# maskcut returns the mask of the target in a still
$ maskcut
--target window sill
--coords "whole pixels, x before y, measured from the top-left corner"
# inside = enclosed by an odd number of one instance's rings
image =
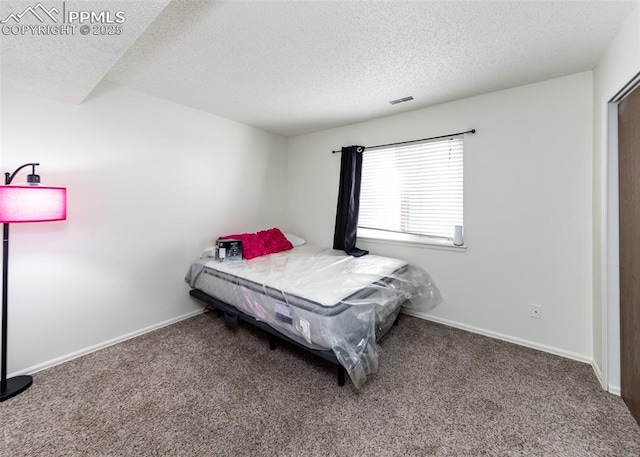
[[[452,240],[445,240],[414,235],[391,233],[386,233],[382,235],[377,232],[370,232],[360,229],[356,239],[366,242],[394,245],[407,246],[407,245],[424,248],[432,249],[445,250],[459,252],[466,252],[468,246],[464,245],[458,246],[453,244]]]

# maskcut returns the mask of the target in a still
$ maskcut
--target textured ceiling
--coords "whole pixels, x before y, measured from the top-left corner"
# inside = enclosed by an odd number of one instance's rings
[[[173,0],[109,74],[108,79],[149,93],[287,136],[295,135],[351,123],[519,85],[592,69],[636,2],[588,1],[491,1],[299,2],[202,2]],[[411,95],[415,101],[391,106],[388,101]]]
[[[639,2],[582,0],[572,1],[505,0],[493,1],[208,1],[164,0],[99,2],[86,0],[65,2],[66,8],[125,10],[127,19],[121,36],[14,37],[2,35],[2,82],[21,89],[79,104],[102,78],[167,99],[280,134],[290,136],[379,117],[475,95],[592,69],[624,20]],[[0,0],[0,20],[21,8],[38,2],[16,2]],[[393,106],[388,101],[412,95],[415,100]],[[42,0],[44,6],[64,3]]]
[[[49,1],[45,0],[23,1],[10,1],[0,0],[0,27],[4,27],[0,36],[0,66],[3,85],[32,93],[73,103],[82,102],[169,2],[169,0],[137,1]],[[100,22],[82,23],[89,26],[89,34],[83,35],[80,31],[81,24],[71,15],[72,22],[66,22],[69,18],[68,13],[93,12],[110,12],[109,17],[103,15],[101,20],[114,22],[117,18],[114,13],[122,10],[121,34],[116,35],[115,23],[102,28]],[[54,28],[67,26],[67,30]],[[25,29],[26,25],[35,27]]]

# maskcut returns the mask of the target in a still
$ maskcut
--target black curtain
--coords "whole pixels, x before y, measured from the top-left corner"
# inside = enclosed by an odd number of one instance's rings
[[[362,154],[365,148],[361,146],[348,146],[341,149],[341,165],[339,189],[333,247],[334,249],[343,250],[347,253],[355,257],[359,257],[368,254],[368,251],[359,249],[355,246],[356,242],[357,226],[358,221],[362,166]]]

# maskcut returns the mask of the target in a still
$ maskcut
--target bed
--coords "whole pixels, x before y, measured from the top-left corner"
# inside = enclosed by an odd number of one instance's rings
[[[393,325],[402,306],[409,306],[425,308],[434,306],[440,302],[440,294],[427,272],[398,259],[372,255],[355,258],[340,251],[304,245],[282,252],[236,262],[220,262],[211,257],[211,251],[205,251],[191,266],[185,279],[192,289],[190,294],[202,302],[217,309],[231,325],[237,326],[240,320],[248,322],[270,332],[272,350],[280,338],[305,349],[338,365],[338,384],[344,384],[344,370],[358,389],[363,385],[368,375],[377,372],[379,351],[377,342]]]

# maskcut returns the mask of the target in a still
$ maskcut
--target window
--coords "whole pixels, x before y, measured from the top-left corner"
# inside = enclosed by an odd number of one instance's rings
[[[463,225],[463,136],[390,147],[364,150],[363,164],[358,231],[358,235],[376,238],[399,239],[418,239],[426,241],[427,237],[444,241],[453,239],[455,225]]]

